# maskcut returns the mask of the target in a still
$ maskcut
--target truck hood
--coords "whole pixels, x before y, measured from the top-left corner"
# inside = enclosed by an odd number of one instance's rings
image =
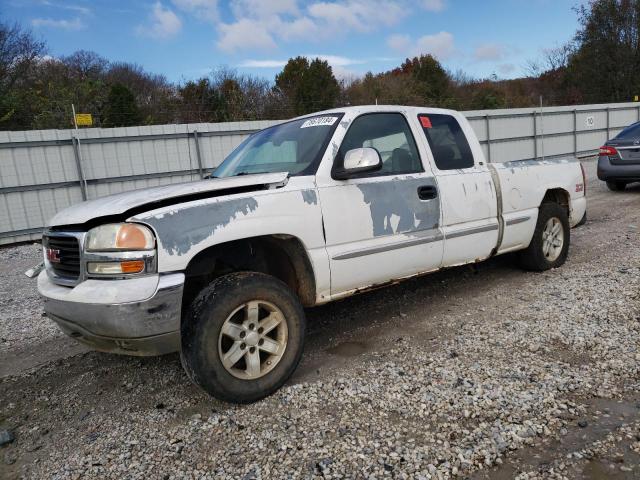
[[[237,193],[237,190],[244,191],[253,187],[257,190],[284,185],[289,177],[287,172],[281,173],[256,174],[217,179],[211,179],[131,191],[107,196],[73,205],[57,213],[48,223],[49,227],[80,224],[102,217],[120,215],[135,209],[145,208],[148,210],[172,203],[178,203],[192,199],[220,195]]]

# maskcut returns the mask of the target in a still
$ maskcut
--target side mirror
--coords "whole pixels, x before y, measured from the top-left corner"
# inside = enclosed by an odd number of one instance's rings
[[[382,160],[379,153],[376,149],[367,147],[349,150],[345,155],[342,168],[334,172],[334,178],[342,180],[350,177],[355,174],[377,171],[382,168]]]

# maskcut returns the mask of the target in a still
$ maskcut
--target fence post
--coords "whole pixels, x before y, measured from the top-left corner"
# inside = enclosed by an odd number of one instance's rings
[[[202,161],[198,133],[197,129],[193,131],[193,135],[195,143],[196,150],[196,154],[200,179],[204,178]]]
[[[534,159],[538,159],[538,149],[537,120],[537,115],[535,109],[532,113],[533,119],[533,126],[534,148]]]
[[[577,149],[577,138],[578,134],[577,123],[577,109],[574,108],[573,115],[573,119],[574,147],[574,155],[577,155],[578,150]]]
[[[610,114],[609,116],[610,110],[608,105],[606,108],[606,126],[607,136],[607,140],[609,140],[610,136]]]
[[[486,133],[487,137],[487,162],[490,163],[492,162],[491,157],[491,141],[490,128],[490,124],[489,115],[485,114]]]
[[[86,180],[84,177],[81,161],[80,142],[77,136],[71,136],[76,166],[80,184],[82,199],[87,201],[87,187]]]

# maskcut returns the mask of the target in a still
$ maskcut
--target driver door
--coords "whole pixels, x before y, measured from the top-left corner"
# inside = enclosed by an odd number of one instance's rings
[[[331,271],[331,294],[336,295],[438,268],[441,264],[443,244],[440,228],[440,206],[437,186],[433,174],[424,167],[410,126],[403,114],[396,112],[363,114],[352,121],[334,159],[334,170],[342,168],[342,162],[347,151],[357,148],[369,147],[377,150],[382,160],[382,168],[378,171],[353,175],[345,180],[332,180],[318,184]]]

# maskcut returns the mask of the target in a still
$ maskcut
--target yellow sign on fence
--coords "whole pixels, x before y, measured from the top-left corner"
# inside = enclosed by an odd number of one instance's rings
[[[75,120],[77,125],[80,126],[92,126],[93,122],[92,119],[92,115],[87,113],[81,113],[75,115]]]

